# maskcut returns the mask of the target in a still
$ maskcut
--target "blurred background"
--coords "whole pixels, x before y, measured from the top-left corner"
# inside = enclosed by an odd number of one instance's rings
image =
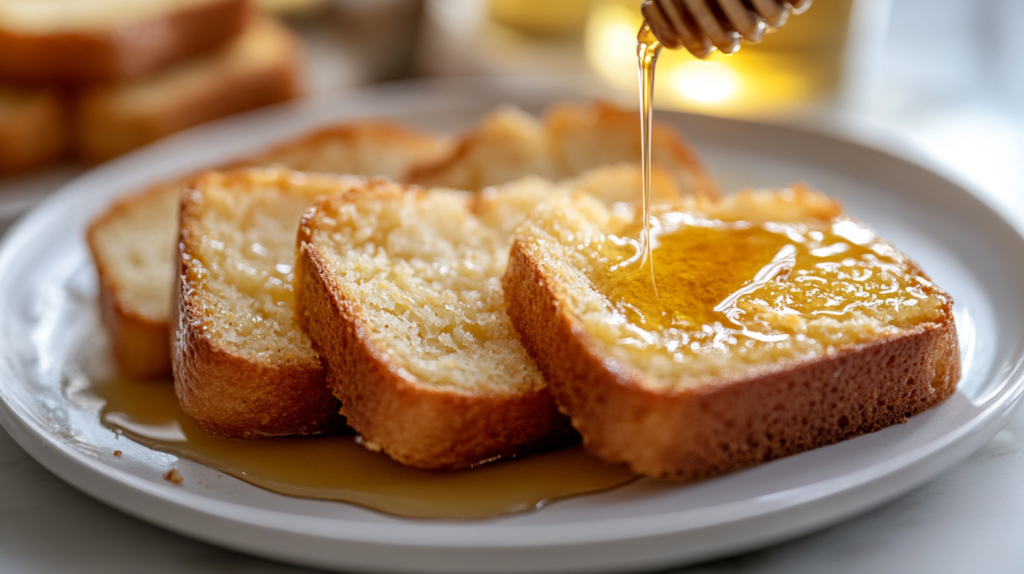
[[[1022,0],[816,0],[811,9],[757,46],[744,46],[738,54],[699,61],[684,52],[663,51],[657,73],[655,107],[816,126],[883,139],[890,150],[928,163],[995,202],[1024,223],[1024,199],[1017,191],[1024,176],[1024,60],[1017,57],[1024,45],[1016,24],[1024,17]],[[250,91],[254,97],[141,132],[138,119],[125,120],[127,134],[115,143],[92,141],[84,125],[100,123],[107,134],[123,117],[97,110],[172,81],[169,77],[208,65],[211,85],[222,77],[227,55],[211,52],[146,77],[95,86],[25,85],[0,78],[0,221],[7,222],[86,167],[194,123],[304,94],[323,94],[391,80],[447,76],[550,75],[606,86],[620,103],[636,107],[635,36],[640,23],[639,0],[259,0],[258,8],[285,25],[299,51],[280,41],[278,52],[289,51],[277,65],[298,75],[295,91]],[[52,111],[48,128],[56,134],[40,144],[38,156],[4,164],[4,133],[38,133],[43,110]]]

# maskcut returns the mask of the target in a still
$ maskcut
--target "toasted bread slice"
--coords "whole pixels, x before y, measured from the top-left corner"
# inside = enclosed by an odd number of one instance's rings
[[[623,163],[640,164],[639,115],[603,103],[553,105],[541,121],[513,107],[502,108],[488,116],[463,137],[451,155],[431,164],[415,166],[406,177],[409,182],[427,186],[439,186],[473,190],[514,180],[530,174],[555,179],[573,177],[600,166]],[[652,163],[671,179],[681,193],[713,196],[718,192],[713,179],[681,135],[664,125],[656,124],[653,132]]]
[[[130,376],[154,377],[170,374],[169,325],[174,278],[180,195],[191,176],[158,184],[145,191],[120,200],[91,224],[88,233],[89,245],[98,270],[102,318],[111,339],[112,348],[120,370]],[[399,177],[410,165],[447,153],[448,143],[444,139],[386,122],[365,121],[326,128],[231,165],[236,167],[280,165],[300,170],[371,176]]]
[[[660,209],[654,263],[657,297],[650,286],[650,268],[628,259],[639,256],[637,215],[614,212],[584,196],[556,198],[537,209],[517,231],[503,283],[510,317],[529,353],[541,369],[560,408],[569,415],[589,450],[609,461],[625,461],[639,474],[685,480],[704,478],[831,443],[903,421],[953,394],[960,375],[958,344],[949,296],[932,283],[919,267],[868,228],[843,214],[839,205],[818,194],[803,189],[745,194],[719,201],[693,200]]]
[[[568,421],[560,415],[545,386],[544,380],[521,346],[506,314],[500,286],[514,223],[522,219],[539,198],[547,198],[555,186],[536,178],[504,191],[480,195],[446,189],[423,190],[379,180],[338,195],[321,197],[299,227],[296,287],[302,323],[327,368],[329,384],[351,426],[360,433],[368,449],[381,450],[402,464],[431,469],[450,469],[475,465],[496,458],[524,454],[556,443],[569,433]]]
[[[292,280],[295,261],[295,230],[301,217],[319,194],[333,193],[362,181],[355,177],[308,174],[268,168],[200,174],[182,194],[179,243],[180,265],[172,350],[175,390],[183,410],[208,432],[230,436],[251,437],[317,433],[340,427],[339,406],[325,384],[323,369],[306,336],[296,325]]]
[[[96,82],[140,77],[166,66],[213,49],[230,40],[242,31],[250,8],[248,0],[151,0],[143,2],[128,0],[82,0],[58,3],[35,0],[7,0],[0,4],[0,78],[31,82],[80,81]]]
[[[10,87],[0,87],[0,173],[20,172],[44,165],[58,158],[66,148],[67,136],[65,125],[65,113],[59,96],[54,91],[21,89]]]
[[[75,135],[77,151],[86,161],[97,162],[105,160],[178,131],[210,120],[293,98],[300,94],[301,50],[299,40],[286,27],[270,18],[263,16],[253,18],[242,35],[217,51],[179,64],[154,76],[127,82],[100,85],[82,90],[77,99]]]

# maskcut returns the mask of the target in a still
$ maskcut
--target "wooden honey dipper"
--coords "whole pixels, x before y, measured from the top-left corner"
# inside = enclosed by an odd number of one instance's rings
[[[662,46],[672,49],[683,47],[698,58],[707,58],[716,48],[727,55],[736,52],[739,48],[741,38],[753,43],[761,41],[766,30],[782,27],[791,13],[799,14],[811,6],[811,0],[646,0],[641,8],[646,24]]]

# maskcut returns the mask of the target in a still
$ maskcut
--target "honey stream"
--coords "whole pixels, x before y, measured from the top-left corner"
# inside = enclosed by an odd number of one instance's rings
[[[630,482],[636,477],[623,466],[604,463],[576,446],[514,460],[500,461],[467,470],[444,472],[430,472],[400,465],[384,455],[363,448],[353,436],[286,437],[259,439],[228,438],[205,433],[180,409],[170,381],[116,380],[90,383],[87,388],[65,389],[70,401],[82,404],[82,398],[100,398],[105,404],[101,413],[102,424],[149,448],[198,462],[265,489],[290,496],[347,502],[389,514],[406,517],[445,519],[485,518],[537,508],[557,499],[601,491]]]
[[[653,106],[654,74],[657,57],[661,49],[661,45],[645,22],[639,31],[637,49],[641,123],[642,188],[643,192],[642,205],[643,229],[641,238],[643,253],[640,266],[649,268],[651,286],[656,300],[658,291],[655,279],[654,262],[651,253],[651,193]]]

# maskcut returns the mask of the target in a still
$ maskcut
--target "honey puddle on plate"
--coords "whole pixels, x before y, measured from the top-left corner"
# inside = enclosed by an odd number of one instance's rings
[[[206,434],[180,409],[170,381],[113,380],[94,383],[87,389],[76,389],[106,401],[101,416],[102,424],[151,449],[194,460],[262,488],[286,495],[345,502],[402,517],[449,519],[485,518],[537,508],[556,499],[602,491],[631,482],[635,477],[625,466],[606,464],[576,446],[513,460],[499,461],[468,470],[444,472],[425,471],[399,465],[383,454],[368,451],[351,436],[288,437],[260,439],[237,439]]]

